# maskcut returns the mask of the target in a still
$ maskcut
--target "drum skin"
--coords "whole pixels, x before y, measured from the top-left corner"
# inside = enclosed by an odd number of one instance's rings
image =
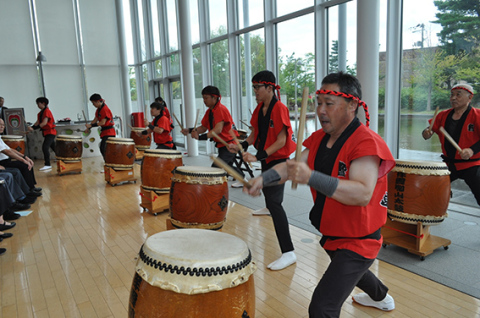
[[[82,142],[82,138],[59,135],[56,139],[55,144],[55,148],[56,158],[65,162],[76,162],[81,161],[83,151]]]
[[[136,273],[132,285],[132,290],[130,295],[129,312],[129,318],[146,318],[169,317],[196,318],[203,317],[208,318],[243,317],[248,317],[253,318],[255,314],[255,297],[254,276],[250,276],[249,280],[245,283],[235,287],[203,294],[187,295],[155,287],[146,282]],[[244,316],[245,312],[248,316]]]
[[[23,154],[25,154],[25,141],[23,137],[24,136],[10,135],[4,135],[0,137],[2,138],[2,139],[10,148],[14,149]]]
[[[115,169],[129,169],[133,168],[135,157],[135,145],[132,139],[126,138],[109,138],[106,143],[105,166],[111,167]]]
[[[149,149],[151,145],[152,138],[151,137],[151,133],[150,133],[146,135],[141,134],[140,137],[137,133],[137,132],[141,133],[143,131],[147,128],[143,128],[133,127],[130,134],[130,138],[134,140],[135,146],[138,149],[142,150]]]
[[[172,171],[177,167],[183,165],[182,155],[180,151],[172,150],[146,150],[144,154],[141,170],[142,187],[147,190],[153,190],[159,193],[169,193],[171,185]]]
[[[392,218],[404,223],[416,224],[418,222],[434,225],[442,222],[447,215],[446,212],[448,207],[450,196],[450,181],[448,168],[445,164],[417,161],[397,161],[397,165],[388,175],[388,215]]]
[[[178,167],[173,174],[170,192],[170,209],[173,227],[197,227],[214,229],[218,229],[222,227],[226,216],[228,205],[228,186],[226,178],[226,173],[221,169],[203,167],[204,175],[200,169],[198,169],[190,173],[189,169],[199,168],[197,167]],[[203,227],[211,223],[213,227]],[[208,171],[215,171],[214,174],[209,174]]]

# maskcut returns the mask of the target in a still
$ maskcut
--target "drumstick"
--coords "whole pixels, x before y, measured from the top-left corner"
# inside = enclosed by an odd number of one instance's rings
[[[212,130],[211,131],[212,135],[228,148],[228,143],[227,143],[219,136]]]
[[[297,133],[297,144],[295,158],[295,162],[299,162],[301,158],[302,148],[303,139],[304,135],[305,122],[306,118],[306,112],[308,99],[308,95],[309,91],[308,87],[304,87],[301,105],[301,109],[299,127]],[[292,189],[296,189],[297,188],[297,184],[296,182],[292,182]]]
[[[448,133],[444,128],[444,127],[441,126],[439,129],[444,135],[447,140],[456,148],[460,153],[462,150],[459,146],[455,141]]]
[[[173,117],[174,117],[181,129],[182,131],[184,129],[181,123],[173,112],[172,113]]]
[[[230,130],[230,133],[234,140],[237,145],[239,146],[242,157],[243,157],[244,153],[244,151],[243,147],[233,131],[234,130]],[[253,163],[249,162],[248,163],[251,168],[253,168],[252,164]]]
[[[436,118],[437,114],[439,110],[439,106],[437,106],[433,117],[429,127],[430,132],[431,131]]]
[[[239,121],[241,122],[245,125],[251,130],[252,130],[252,126],[249,125],[249,124],[242,120]]]
[[[216,165],[223,169],[234,178],[239,181],[245,186],[249,189],[253,186],[246,180],[234,169],[226,163],[221,159],[212,155],[210,157],[214,162]]]

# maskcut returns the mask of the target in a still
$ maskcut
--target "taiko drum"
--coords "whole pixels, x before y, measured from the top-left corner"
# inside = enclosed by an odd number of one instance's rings
[[[65,162],[77,162],[81,161],[83,151],[82,142],[82,136],[64,135],[57,135],[55,143],[55,148],[56,158]]]
[[[248,137],[247,132],[246,130],[241,129],[237,129],[237,130],[239,134],[239,135],[238,139],[242,141],[246,139]]]
[[[220,232],[197,229],[182,229],[178,230],[160,232],[149,237],[141,248],[136,266],[136,270],[132,284],[129,302],[129,318],[146,317],[150,318],[169,317],[195,318],[202,317],[214,318],[237,317],[248,317],[253,318],[255,314],[255,293],[253,272],[257,269],[252,259],[251,253],[245,242],[239,238],[232,235]]]
[[[141,169],[142,186],[145,190],[154,191],[158,193],[170,193],[171,179],[173,175],[173,170],[177,167],[183,165],[182,154],[180,151],[174,150],[152,149],[145,150]]]
[[[137,149],[142,150],[149,149],[151,145],[152,138],[150,133],[146,135],[141,134],[147,128],[133,127],[132,126],[130,136],[133,140]],[[137,134],[137,133],[141,133],[139,134],[141,135]]]
[[[133,139],[127,138],[117,138],[111,137],[107,139],[106,146],[105,162],[105,166],[111,167],[118,170],[128,170],[133,168],[135,157],[135,144]]]
[[[446,211],[449,203],[450,195],[450,173],[446,164],[442,162],[412,161],[397,160],[396,165],[388,175],[388,216],[403,223],[416,224],[419,222],[429,225],[434,225],[443,221],[447,215]]]
[[[228,191],[227,176],[226,172],[222,169],[210,167],[184,166],[175,168],[173,172],[170,194],[170,203],[171,221],[173,226],[179,228],[200,228],[216,230],[221,229],[225,220],[228,207]]]
[[[3,139],[2,140],[11,148],[14,149],[23,154],[25,154],[25,140],[23,136],[17,135],[4,135],[0,137]]]

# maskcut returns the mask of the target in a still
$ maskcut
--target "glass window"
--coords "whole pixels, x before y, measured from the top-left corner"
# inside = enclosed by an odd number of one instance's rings
[[[231,112],[230,93],[230,84],[229,63],[228,44],[228,40],[223,40],[211,44],[212,62],[211,60],[212,67],[213,85],[219,88],[222,98],[222,102]]]
[[[158,15],[157,0],[150,0],[151,7],[152,25],[153,45],[152,44],[153,50],[153,56],[160,56],[161,51],[160,44],[160,34],[159,30],[160,30]]]
[[[211,38],[226,34],[227,32],[227,21],[226,0],[210,0],[209,3],[210,30]]]
[[[283,16],[283,15],[291,13],[314,5],[314,0],[294,0],[296,1],[288,0],[277,0],[277,16]]]
[[[144,109],[148,109],[148,107],[150,104],[149,84],[148,72],[147,65],[145,64],[142,65],[143,77],[144,95]]]
[[[166,6],[167,8],[168,33],[168,47],[170,52],[178,50],[179,46],[178,45],[177,28],[177,24],[175,0],[167,0]]]
[[[190,2],[190,14],[191,32],[191,36],[192,44],[195,44],[200,42],[199,27],[198,8],[198,4],[197,0],[189,0]]]
[[[251,115],[257,104],[255,99],[251,80],[254,75],[266,68],[265,53],[265,48],[264,29],[260,29],[252,32],[240,35],[240,56],[242,79],[241,83],[242,87],[242,100],[240,108],[240,120],[236,123],[237,127],[248,131]]]
[[[201,52],[200,48],[197,48],[193,49],[193,60],[195,91],[195,97],[198,98],[202,98],[201,94],[202,88],[203,90],[202,75],[202,65]]]
[[[130,94],[132,109],[137,109],[138,111],[138,102],[137,89],[137,85],[135,67],[129,67],[129,78]]]
[[[281,87],[280,93],[282,101],[291,111],[292,115],[296,115],[292,122],[295,135],[298,128],[299,105],[301,105],[302,95],[304,87],[309,87],[309,92],[315,92],[315,78],[314,74],[315,70],[314,51],[314,28],[310,27],[314,24],[314,14],[310,14],[277,24],[278,36],[278,47],[279,77],[277,81]],[[308,103],[307,112],[315,112],[314,99],[310,99]],[[305,131],[307,137],[314,131],[309,130],[307,125]],[[304,30],[299,33],[298,30]]]
[[[179,75],[180,73],[180,59],[179,54],[173,54],[169,56],[170,70],[170,74],[168,75]]]
[[[129,65],[134,64],[134,60],[133,41],[132,32],[131,15],[129,1],[123,1],[124,24],[125,30],[124,29],[126,39],[127,55],[127,62]]]
[[[140,49],[141,53],[140,60],[142,61],[146,61],[145,37],[144,19],[143,14],[143,8],[142,1],[137,1],[138,13],[139,31],[140,43],[137,45],[140,45]]]
[[[241,29],[253,25],[263,22],[264,18],[264,10],[263,1],[253,0],[240,0],[238,2],[239,28]]]
[[[160,59],[154,61],[154,65],[155,71],[154,78],[160,78],[164,77],[161,75],[163,74],[162,69],[162,60]]]

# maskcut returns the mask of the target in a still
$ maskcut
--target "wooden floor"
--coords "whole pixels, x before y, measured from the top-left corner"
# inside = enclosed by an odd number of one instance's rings
[[[0,256],[0,317],[127,317],[128,302],[137,254],[142,244],[149,236],[166,229],[167,212],[156,216],[143,212],[139,205],[140,168],[137,164],[134,171],[139,182],[112,187],[104,182],[103,164],[98,157],[83,159],[83,170],[81,174],[58,176],[55,170],[48,173],[36,172],[38,185],[43,188],[43,195],[32,207],[33,213],[17,220],[17,226],[10,231],[14,236],[0,243],[0,247],[8,248],[6,254]],[[266,216],[251,216],[251,210],[239,204],[231,202],[223,231],[241,238],[247,243],[258,266],[254,275],[256,294],[256,318],[289,317],[308,317],[307,310],[312,293],[328,264],[328,258],[318,243],[319,237],[296,227],[290,226],[298,262],[283,271],[269,271],[265,266],[279,257],[280,253],[270,217]],[[341,317],[480,317],[479,300],[383,262],[377,260],[371,268],[390,289],[390,293],[395,299],[396,309],[389,313],[353,304],[350,298],[344,304]],[[42,162],[36,162],[36,169],[42,166]]]

